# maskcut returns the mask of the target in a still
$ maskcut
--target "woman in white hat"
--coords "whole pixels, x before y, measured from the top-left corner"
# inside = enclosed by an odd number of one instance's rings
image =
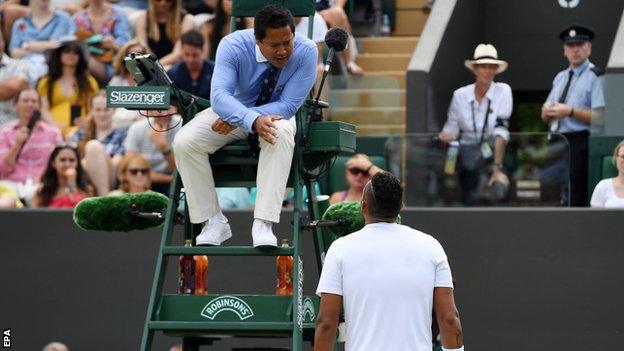
[[[494,81],[494,77],[508,68],[508,62],[498,59],[497,51],[492,44],[479,44],[475,49],[473,59],[464,61],[465,66],[475,74],[475,83],[464,86],[454,91],[453,97],[449,108],[447,121],[439,135],[440,139],[449,142],[459,138],[460,144],[460,158],[458,174],[461,185],[462,197],[463,202],[468,205],[474,205],[479,199],[483,183],[489,186],[498,183],[506,188],[510,182],[503,171],[502,163],[506,144],[509,139],[508,122],[512,111],[513,101],[510,85]],[[485,170],[490,173],[487,182],[481,181]]]

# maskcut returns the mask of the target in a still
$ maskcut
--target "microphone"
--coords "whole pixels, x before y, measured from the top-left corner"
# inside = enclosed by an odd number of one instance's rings
[[[360,230],[365,226],[365,220],[360,211],[360,202],[356,201],[344,201],[332,205],[327,209],[322,217],[323,222],[333,222],[332,225],[321,225],[327,228],[328,231],[337,237],[341,237]],[[396,220],[396,223],[401,223],[401,216],[399,215]]]
[[[27,124],[28,132],[28,137],[20,147],[18,151],[15,159],[18,160],[24,146],[28,140],[34,128],[37,123],[41,118],[41,112],[38,110],[34,110],[30,119]]]
[[[76,225],[81,228],[86,230],[109,231],[125,231],[140,230],[161,225],[165,219],[165,212],[170,200],[165,195],[155,192],[151,192],[136,193],[86,198],[78,203],[73,212],[73,219]]]
[[[321,115],[317,116],[316,110],[322,89],[326,78],[329,72],[335,52],[342,52],[347,46],[349,37],[347,32],[343,29],[339,27],[333,27],[325,34],[325,43],[330,49],[328,54],[321,81],[317,93],[309,121],[308,126],[308,133],[305,134],[304,139],[304,143],[307,148],[307,142],[309,135],[310,122],[321,120]]]
[[[333,57],[335,52],[341,52],[347,48],[348,42],[348,33],[343,29],[339,27],[333,27],[326,33],[325,40],[326,45],[330,48],[324,70],[325,74],[329,71],[330,67],[333,61]]]

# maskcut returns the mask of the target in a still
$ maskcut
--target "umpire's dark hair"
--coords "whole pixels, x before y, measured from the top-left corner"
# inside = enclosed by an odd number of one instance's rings
[[[187,31],[182,34],[180,38],[181,44],[188,45],[198,48],[203,48],[204,44],[204,38],[202,34],[198,31],[193,29]]]
[[[290,11],[285,7],[278,5],[271,4],[263,7],[254,18],[254,34],[258,40],[263,40],[265,37],[267,28],[278,29],[288,26],[293,34],[295,33],[294,19]]]
[[[370,189],[372,201],[369,200],[368,206],[370,215],[379,218],[393,218],[397,217],[402,207],[403,188],[399,179],[389,172],[383,171],[377,173],[372,177]]]

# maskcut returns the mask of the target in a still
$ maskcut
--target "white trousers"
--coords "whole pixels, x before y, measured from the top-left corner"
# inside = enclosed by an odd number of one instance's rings
[[[203,223],[220,211],[209,156],[224,146],[235,141],[247,138],[248,133],[243,129],[239,127],[224,135],[212,131],[212,124],[220,117],[210,108],[199,113],[177,133],[172,145],[177,168],[181,176],[185,189],[189,210],[190,219],[192,223]],[[279,223],[284,193],[291,167],[295,141],[296,126],[294,117],[288,120],[280,120],[276,121],[278,135],[276,143],[272,145],[259,137],[260,152],[256,182],[257,186],[257,194],[254,214],[254,218]]]

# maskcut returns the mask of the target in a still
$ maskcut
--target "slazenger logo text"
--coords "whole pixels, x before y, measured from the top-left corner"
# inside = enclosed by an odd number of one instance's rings
[[[252,317],[254,314],[252,310],[248,304],[244,301],[236,297],[232,296],[222,296],[212,300],[206,304],[202,310],[201,315],[211,320],[212,320],[220,313],[224,311],[229,311],[233,312],[242,320]]]
[[[128,92],[114,91],[110,93],[110,103],[120,103],[144,105],[164,104],[165,92]]]

